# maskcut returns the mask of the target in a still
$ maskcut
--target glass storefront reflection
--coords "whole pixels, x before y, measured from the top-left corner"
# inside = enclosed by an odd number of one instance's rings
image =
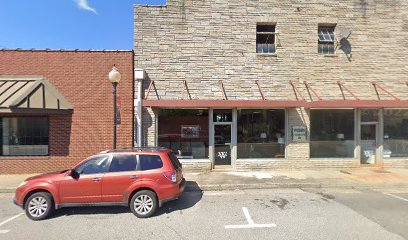
[[[172,150],[176,154],[179,159],[201,159],[208,158],[208,147],[209,143],[208,139],[208,120],[209,122],[208,114],[208,110],[194,109],[161,109],[159,113],[158,122],[158,145],[161,147],[166,147]]]
[[[350,158],[354,157],[355,140],[354,139],[354,109],[330,110],[317,110],[315,109],[310,111],[311,126],[310,157],[313,158]]]
[[[238,139],[237,153],[237,157],[242,159],[249,158],[285,158],[285,110],[281,109],[244,109],[242,110],[238,110],[238,131],[237,135]]]
[[[383,149],[384,158],[395,158],[408,157],[408,109],[385,109],[384,112],[384,151]]]

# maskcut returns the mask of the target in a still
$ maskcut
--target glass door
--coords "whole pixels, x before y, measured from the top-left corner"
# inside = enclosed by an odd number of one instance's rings
[[[361,127],[361,164],[375,164],[376,157],[377,141],[377,124],[362,124]]]
[[[214,125],[214,143],[215,161],[215,165],[231,165],[231,136],[232,124],[218,124]]]

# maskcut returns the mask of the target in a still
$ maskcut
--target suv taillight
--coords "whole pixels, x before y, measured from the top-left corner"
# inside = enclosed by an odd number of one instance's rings
[[[167,179],[173,183],[176,183],[177,181],[177,176],[175,172],[173,171],[165,171],[167,172],[163,172],[163,176]]]

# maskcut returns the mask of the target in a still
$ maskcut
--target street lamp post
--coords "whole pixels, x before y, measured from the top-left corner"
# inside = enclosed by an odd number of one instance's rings
[[[113,86],[113,90],[114,106],[114,122],[113,149],[116,149],[116,137],[117,119],[117,93],[116,95],[117,90],[117,86],[119,83],[121,79],[121,75],[115,66],[115,64],[112,69],[109,73],[109,78]]]

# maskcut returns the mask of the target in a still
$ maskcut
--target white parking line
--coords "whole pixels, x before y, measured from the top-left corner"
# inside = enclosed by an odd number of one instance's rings
[[[14,216],[0,223],[0,228],[3,224],[4,225],[9,222],[12,221],[17,218],[24,214],[25,213],[21,213],[19,214]],[[9,232],[11,230],[0,230],[0,234],[4,234]]]
[[[251,217],[247,208],[245,207],[242,208],[245,216],[247,220],[249,225],[253,225],[255,224]]]
[[[236,229],[253,228],[269,228],[276,227],[276,224],[255,224],[249,213],[248,209],[245,207],[242,208],[247,221],[249,223],[245,225],[225,225],[225,229]]]
[[[395,198],[400,200],[408,202],[408,199],[402,197],[389,193],[382,193],[384,194]]]

